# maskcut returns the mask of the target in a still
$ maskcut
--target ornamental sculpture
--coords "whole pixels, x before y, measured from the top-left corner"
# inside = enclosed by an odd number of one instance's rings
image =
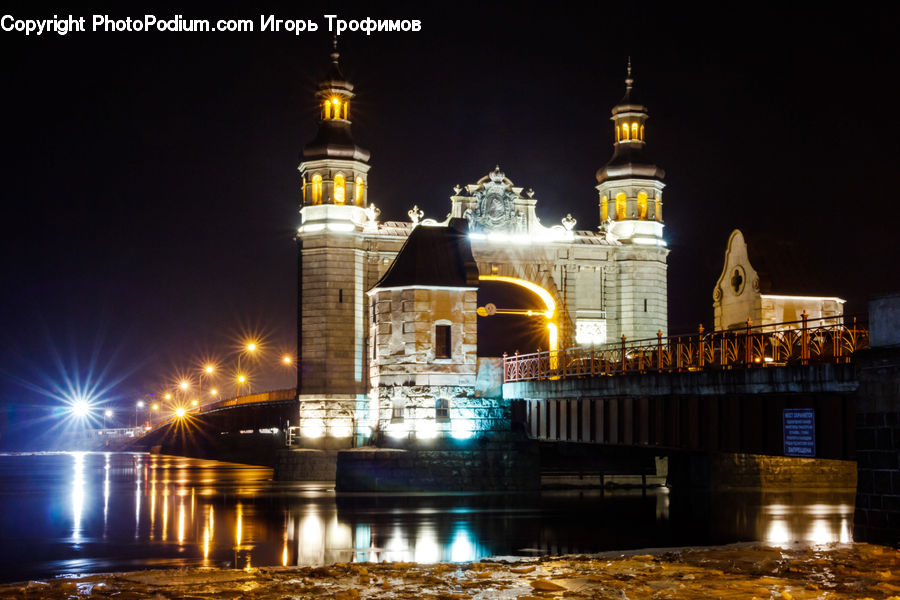
[[[525,231],[525,217],[523,213],[515,208],[515,201],[518,197],[498,167],[489,176],[489,181],[485,182],[479,190],[475,191],[473,195],[476,200],[476,209],[467,209],[464,214],[471,232],[482,233],[494,231],[500,231],[511,233]]]

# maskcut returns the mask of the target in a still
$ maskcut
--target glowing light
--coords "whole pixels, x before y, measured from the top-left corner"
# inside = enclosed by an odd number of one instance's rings
[[[158,411],[159,409],[159,405],[154,403],[151,408],[152,408],[153,411]]]
[[[192,399],[192,406],[197,407],[199,403],[198,400],[194,399],[193,401]]]
[[[82,399],[83,400],[78,400],[71,404],[71,409],[70,409],[73,415],[77,417],[85,417],[89,414],[91,409],[90,405],[87,401]]]
[[[106,409],[104,412],[104,416],[106,417],[110,417],[113,415],[113,411],[110,409]]]
[[[450,549],[452,562],[463,562],[470,561],[475,559],[475,547],[470,539],[468,530],[461,528],[456,530]]]
[[[218,393],[217,389],[212,389],[210,392],[211,395],[216,396]]]
[[[245,383],[246,381],[246,377],[242,374],[240,374],[239,376],[238,374],[237,381],[240,383]]]
[[[257,344],[253,342],[251,342],[247,344],[246,349],[248,352],[255,352],[257,349]]]
[[[184,417],[186,412],[184,408],[183,407],[179,407],[175,410],[175,414],[177,418],[182,418]]]
[[[787,544],[790,540],[790,534],[785,521],[783,518],[775,518],[771,522],[767,532],[766,539],[767,542],[772,544],[779,545]]]
[[[187,390],[189,387],[189,382],[185,380],[182,380],[179,385],[179,387],[183,390]]]
[[[290,365],[293,361],[292,357],[288,355],[284,355],[282,358],[282,362],[286,365]]]
[[[435,420],[431,419],[422,419],[417,422],[416,427],[416,437],[420,439],[434,439],[437,435],[437,425]]]
[[[206,365],[204,369],[204,371],[208,374],[212,374],[214,371],[215,370],[213,365]]]
[[[167,400],[171,400],[172,396],[172,394],[170,393],[166,393],[164,397]]]
[[[354,230],[355,226],[351,223],[328,223],[326,228],[330,231],[339,232],[350,232]]]
[[[451,434],[454,439],[470,439],[473,435],[473,429],[471,419],[453,418],[451,425]]]
[[[301,434],[303,437],[314,438],[322,437],[325,432],[324,422],[320,419],[314,419],[308,420],[301,425]]]
[[[496,281],[508,283],[524,287],[538,295],[545,305],[547,310],[543,314],[549,319],[554,318],[556,311],[556,304],[550,292],[538,285],[529,281],[513,277],[494,275],[481,275],[478,280],[487,281]]]
[[[141,409],[145,407],[145,403],[142,401],[138,401],[136,405],[137,407],[137,408]]]
[[[339,99],[335,97],[331,100],[333,104],[337,104],[339,103]]]

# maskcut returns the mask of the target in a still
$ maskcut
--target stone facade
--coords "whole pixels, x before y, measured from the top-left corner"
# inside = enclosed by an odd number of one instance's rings
[[[751,263],[749,246],[742,232],[737,229],[731,233],[727,245],[723,269],[713,291],[714,325],[716,330],[746,327],[748,319],[755,325],[764,326],[772,324],[801,320],[804,311],[812,326],[831,323],[831,317],[837,318],[832,322],[841,322],[844,300],[833,296],[801,295],[791,288],[791,281],[774,283],[769,273],[764,278]],[[803,273],[797,273],[797,278],[803,277]]]
[[[475,316],[477,289],[447,288],[380,289],[376,287],[369,295],[373,314],[370,337],[373,341],[370,368],[372,404],[369,417],[372,428],[389,436],[427,438],[450,435],[470,437],[474,429],[490,428],[490,419],[474,396],[477,359],[477,345]],[[449,352],[445,358],[436,356],[435,348],[439,327],[449,327]]]
[[[301,180],[301,222],[297,236],[299,251],[298,378],[301,445],[321,447],[307,441],[322,436],[339,437],[351,446],[351,432],[361,440],[371,434],[370,426],[383,423],[368,412],[387,400],[369,401],[375,387],[391,388],[399,384],[371,380],[371,346],[379,329],[372,327],[372,308],[365,296],[388,269],[406,239],[416,227],[446,226],[451,218],[468,220],[471,248],[480,274],[540,287],[554,305],[550,319],[558,335],[558,347],[618,341],[623,335],[632,340],[667,334],[667,250],[662,235],[662,170],[644,165],[632,171],[612,164],[617,158],[643,149],[646,108],[625,103],[614,108],[616,155],[598,175],[601,231],[576,230],[576,220],[568,215],[559,225],[544,226],[536,214],[537,200],[532,190],[522,191],[497,168],[471,185],[454,187],[447,221],[428,220],[416,206],[409,211],[410,222],[378,221],[379,212],[368,193],[369,153],[355,144],[350,133],[350,105],[354,87],[341,75],[336,52],[329,72],[316,93],[322,109],[317,137],[304,148],[299,169]],[[444,395],[454,386],[467,386],[475,365],[467,363],[460,373],[443,374]],[[467,329],[475,330],[474,291],[457,318]],[[622,139],[621,120],[640,122],[637,138]],[[608,208],[618,194],[627,195],[624,212]],[[476,349],[466,349],[466,361],[475,361]],[[392,310],[401,310],[404,301],[392,302]],[[401,329],[390,336],[411,335]]]
[[[900,543],[900,332],[896,327],[900,310],[900,294],[873,299],[869,305],[869,313],[872,348],[857,353],[854,357],[859,383],[856,420],[856,451],[858,466],[858,479],[854,531],[854,540],[893,545]]]

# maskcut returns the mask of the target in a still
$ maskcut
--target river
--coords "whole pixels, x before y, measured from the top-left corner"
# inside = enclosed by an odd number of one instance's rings
[[[215,461],[131,453],[0,454],[0,581],[14,581],[72,574],[195,565],[238,567],[278,565],[311,565],[357,561],[472,561],[486,556],[585,553],[624,549],[718,544],[757,540],[780,545],[852,541],[853,492],[828,490],[679,495],[664,488],[637,490],[546,491],[540,494],[336,495],[329,484],[272,482],[271,469]]]

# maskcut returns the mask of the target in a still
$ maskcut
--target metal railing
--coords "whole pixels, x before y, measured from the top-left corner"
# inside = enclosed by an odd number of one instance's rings
[[[717,369],[760,368],[794,364],[837,363],[848,362],[854,351],[868,347],[868,329],[857,326],[855,316],[846,325],[843,316],[810,319],[804,311],[801,320],[755,326],[748,320],[746,327],[705,333],[701,324],[698,333],[665,337],[659,332],[656,338],[629,341],[623,334],[621,342],[599,346],[585,346],[526,354],[503,355],[504,382],[556,379],[656,372],[680,372]]]

